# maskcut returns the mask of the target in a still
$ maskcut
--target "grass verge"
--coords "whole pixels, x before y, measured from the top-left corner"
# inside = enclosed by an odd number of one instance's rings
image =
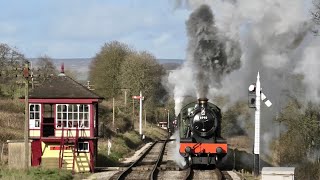
[[[5,167],[1,167],[0,172],[0,179],[14,180],[18,179],[31,180],[44,180],[42,179],[51,180],[68,180],[73,179],[73,177],[71,171],[69,171],[58,169],[50,169],[34,168],[30,168],[30,169],[26,171],[22,170],[13,170],[8,169]]]
[[[166,131],[157,127],[150,127],[146,128],[145,128],[144,132],[146,136],[146,141],[142,141],[138,132],[136,131],[130,131],[123,133],[116,134],[110,138],[108,139],[104,138],[99,140],[98,146],[98,150],[97,167],[116,166],[121,166],[121,160],[124,158],[132,156],[136,150],[140,148],[147,142],[162,139],[166,139],[167,134]],[[111,146],[110,154],[108,156],[108,141],[109,139],[112,145]]]

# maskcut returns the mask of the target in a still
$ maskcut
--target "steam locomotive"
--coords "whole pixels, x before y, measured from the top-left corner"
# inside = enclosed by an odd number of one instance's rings
[[[186,159],[187,165],[217,165],[227,153],[227,145],[226,140],[221,137],[221,112],[219,108],[215,105],[208,102],[208,99],[204,98],[200,98],[197,102],[193,102],[188,104],[182,108],[177,118],[177,128],[179,132],[180,140],[180,154]]]

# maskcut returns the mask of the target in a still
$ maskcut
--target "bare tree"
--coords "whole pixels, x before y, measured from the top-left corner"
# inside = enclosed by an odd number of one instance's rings
[[[65,69],[64,72],[67,76],[75,80],[77,80],[79,76],[80,74],[81,76],[81,72],[77,71],[78,70]]]
[[[311,11],[311,14],[313,22],[317,25],[320,25],[320,0],[313,0],[313,3],[314,7]],[[312,30],[315,35],[319,35],[319,30],[317,28],[317,27]]]
[[[166,93],[161,83],[162,77],[165,73],[163,68],[156,60],[154,56],[147,52],[134,52],[127,56],[125,61],[122,63],[120,71],[120,77],[119,77],[122,87],[127,87],[125,88],[131,89],[131,95],[138,95],[141,90],[146,98],[145,103],[148,110],[155,109],[155,108],[163,98]]]
[[[120,89],[121,87],[119,79],[120,71],[120,67],[126,56],[131,53],[131,49],[125,44],[121,43],[117,41],[112,41],[112,42],[104,44],[99,53],[96,55],[91,63],[89,73],[89,78],[95,87],[96,91],[105,98],[109,98],[117,96],[121,92]]]
[[[49,56],[45,55],[40,57],[39,57],[37,62],[36,65],[36,73],[34,73],[40,76],[38,77],[37,77],[39,82],[41,83],[46,80],[46,79],[52,75],[56,75],[58,71],[54,64],[52,59]]]
[[[19,91],[19,85],[15,82],[18,80],[16,76],[22,73],[21,68],[26,61],[27,61],[23,54],[18,51],[17,49],[13,48],[6,44],[0,43],[0,94],[11,97],[14,97],[17,91]]]
[[[273,151],[277,156],[275,160],[277,164],[290,166],[291,165],[296,165],[296,172],[295,176],[298,179],[319,179],[320,175],[319,166],[320,165],[319,160],[320,138],[319,119],[319,105],[310,103],[310,102],[306,105],[302,104],[295,99],[291,99],[283,110],[281,111],[279,117],[275,120],[282,124],[286,127],[286,130],[280,135],[278,139],[271,144],[271,147]]]
[[[316,24],[320,24],[320,0],[314,0],[313,2],[314,6],[314,10],[312,11],[311,12],[313,20]]]

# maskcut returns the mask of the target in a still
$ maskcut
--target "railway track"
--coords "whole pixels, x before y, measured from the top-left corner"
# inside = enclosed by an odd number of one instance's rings
[[[192,169],[191,167],[187,170],[188,172],[184,178],[184,180],[208,180],[206,179],[215,180],[233,180],[227,171],[220,171],[220,170],[216,168],[211,170],[200,170]]]
[[[114,180],[133,179],[140,180],[147,179],[155,180],[153,179],[161,180],[174,179],[178,180],[182,179],[187,180],[193,179],[198,180],[206,179],[217,180],[232,180],[231,176],[229,175],[227,171],[221,171],[218,169],[212,169],[206,170],[189,168],[182,170],[178,167],[174,161],[174,157],[175,155],[174,151],[176,146],[174,141],[166,140],[162,140],[154,143],[143,153],[139,159],[132,164],[128,168],[113,175],[110,179]]]
[[[162,161],[158,167],[159,172],[157,174],[157,178],[155,179],[161,180],[165,180],[172,179],[177,180],[184,179],[187,173],[187,170],[181,170],[175,161],[175,155],[176,157],[178,152],[177,149],[178,148],[176,142],[173,140],[167,142],[166,147],[164,152]]]
[[[115,174],[111,179],[121,180],[126,179],[135,179],[139,180],[148,179],[156,179],[157,176],[159,163],[160,163],[166,146],[167,140],[163,141],[157,141],[151,145],[141,157],[125,170],[122,172]]]

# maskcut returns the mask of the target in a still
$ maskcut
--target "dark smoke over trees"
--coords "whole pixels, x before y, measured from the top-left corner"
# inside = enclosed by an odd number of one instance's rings
[[[318,169],[320,160],[320,155],[319,151],[320,147],[320,132],[319,125],[320,119],[319,112],[320,110],[319,105],[314,104],[309,102],[307,105],[303,105],[295,99],[291,99],[280,114],[276,120],[281,125],[286,127],[286,131],[281,132],[279,139],[278,139],[272,143],[273,155],[273,161],[275,161],[277,165],[282,166],[293,166],[297,167],[296,174],[296,179],[319,179],[320,173]]]
[[[194,77],[196,82],[196,86],[198,97],[206,97],[208,93],[209,86],[212,86],[216,88],[220,87],[221,80],[224,75],[232,71],[232,70],[240,68],[240,48],[236,48],[236,42],[226,41],[227,39],[221,35],[216,27],[213,13],[208,5],[202,5],[193,12],[186,23],[187,30],[187,34],[189,39],[188,47],[187,60],[191,62],[192,66],[197,70],[194,73]],[[232,55],[232,56],[228,58],[228,53]]]

